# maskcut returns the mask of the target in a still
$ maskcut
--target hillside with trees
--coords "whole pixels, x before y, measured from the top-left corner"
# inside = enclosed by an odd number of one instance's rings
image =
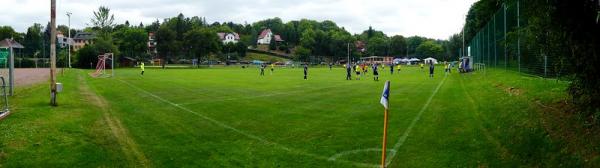
[[[118,58],[127,57],[139,60],[161,59],[171,63],[178,63],[182,60],[198,59],[204,62],[211,60],[219,61],[232,60],[238,60],[246,55],[248,47],[256,49],[265,49],[269,51],[289,55],[296,61],[315,62],[336,62],[347,58],[349,46],[351,60],[357,60],[361,57],[374,56],[412,57],[421,58],[432,57],[442,60],[457,60],[458,54],[448,51],[450,43],[445,40],[439,40],[416,36],[408,37],[400,35],[388,35],[371,27],[359,34],[353,34],[331,20],[319,21],[304,19],[285,22],[276,17],[255,22],[242,24],[230,22],[221,22],[207,23],[206,18],[198,16],[187,17],[183,14],[146,24],[115,23],[115,17],[108,7],[99,7],[90,19],[89,26],[81,30],[71,29],[64,25],[59,25],[57,30],[61,32],[71,31],[72,37],[78,32],[91,32],[96,34],[95,43],[85,47],[73,56],[74,65],[81,68],[90,68],[90,62],[95,63],[97,55],[106,52],[113,52]],[[49,28],[35,22],[25,33],[17,33],[9,26],[0,26],[0,38],[13,38],[26,46],[21,55],[25,58],[48,58],[49,47]],[[274,34],[280,35],[284,42],[270,44],[266,46],[257,46],[257,37],[263,29],[271,29]],[[234,44],[222,44],[217,36],[218,32],[234,32],[240,35],[239,43]],[[158,55],[153,55],[147,52],[148,32],[156,33]],[[65,63],[66,49],[57,48],[59,67]],[[365,51],[359,51],[355,45],[359,41],[366,44]]]

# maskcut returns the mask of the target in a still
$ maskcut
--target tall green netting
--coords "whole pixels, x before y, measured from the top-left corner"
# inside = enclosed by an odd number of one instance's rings
[[[562,66],[560,62],[557,58],[545,56],[544,52],[537,49],[529,49],[523,39],[527,34],[519,29],[527,25],[527,21],[522,15],[523,5],[527,5],[517,0],[504,3],[499,10],[493,15],[483,28],[480,29],[472,39],[467,41],[467,46],[470,50],[470,55],[473,59],[473,63],[480,64],[484,64],[488,67],[499,68],[516,71],[546,77],[557,77],[561,74]]]

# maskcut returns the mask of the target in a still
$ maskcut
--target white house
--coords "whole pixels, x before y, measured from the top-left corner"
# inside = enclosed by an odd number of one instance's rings
[[[71,38],[66,37],[61,33],[63,32],[57,31],[57,39],[56,39],[58,44],[60,48],[64,48],[68,47],[69,44],[73,45],[74,43],[73,39]]]
[[[237,43],[240,39],[240,35],[234,32],[232,33],[217,33],[220,39],[223,43],[223,44],[232,43]]]
[[[271,30],[270,29],[266,29],[262,31],[258,37],[257,44],[262,45],[266,45],[270,44],[272,37],[273,39],[273,36],[276,41],[277,42],[283,42],[283,41],[280,36],[281,35],[277,35],[273,34]]]

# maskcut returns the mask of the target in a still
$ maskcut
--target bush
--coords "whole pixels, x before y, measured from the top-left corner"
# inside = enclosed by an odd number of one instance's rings
[[[34,61],[30,59],[25,58],[23,59],[19,58],[15,58],[15,67],[22,68],[31,68],[35,67],[35,61]]]
[[[80,49],[77,53],[77,62],[76,67],[86,69],[90,68],[91,69],[95,68],[95,66],[98,60],[98,55],[100,54],[95,46],[96,45],[86,45],[86,46]]]

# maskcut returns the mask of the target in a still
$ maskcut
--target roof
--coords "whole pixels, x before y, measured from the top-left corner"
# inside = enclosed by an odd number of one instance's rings
[[[356,41],[355,43],[355,47],[362,52],[364,52],[364,50],[366,47],[365,48],[366,44],[362,41]]]
[[[137,60],[131,57],[120,57],[120,60],[127,60],[134,61]]]
[[[268,33],[272,33],[271,29],[264,29],[259,36],[258,39],[264,39],[265,37]],[[281,37],[280,35],[276,35],[272,36],[276,39],[274,40],[278,42],[282,42],[284,41]]]
[[[271,29],[264,29],[260,34],[258,38],[258,39],[262,39],[265,38],[266,35],[271,32]]]
[[[274,36],[275,40],[275,41],[279,42],[283,42],[284,40],[279,36],[281,35],[276,35]]]
[[[78,32],[74,37],[73,39],[77,39],[90,40],[95,38],[95,34],[94,33],[82,32]]]
[[[361,57],[365,59],[374,58],[385,58],[381,56],[371,56],[369,57]]]
[[[24,46],[17,42],[12,39],[5,39],[1,41],[0,42],[0,48],[24,48]]]
[[[234,32],[232,33],[217,33],[219,37],[221,40],[225,40],[225,36],[229,34],[233,34],[234,35],[234,39],[237,40],[241,39],[240,38],[239,34],[238,34]]]

